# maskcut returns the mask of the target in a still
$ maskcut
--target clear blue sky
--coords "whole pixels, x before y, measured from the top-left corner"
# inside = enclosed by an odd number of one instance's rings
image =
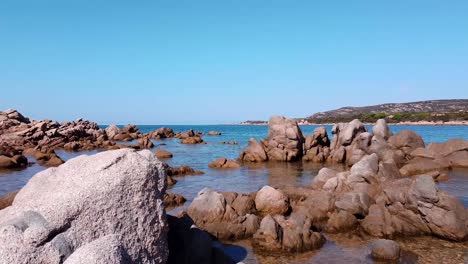
[[[206,124],[236,122],[248,119],[266,119],[273,114],[299,117],[339,107],[444,98],[468,98],[468,1],[413,0],[409,1],[274,1],[220,1],[103,1],[1,0],[0,8],[0,109],[15,108],[35,119],[47,118],[62,121],[83,117],[100,123],[173,124]]]

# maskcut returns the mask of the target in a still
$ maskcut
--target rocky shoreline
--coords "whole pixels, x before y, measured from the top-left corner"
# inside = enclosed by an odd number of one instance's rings
[[[0,123],[2,155],[19,165],[19,157],[34,155],[39,163],[41,153],[50,158],[50,166],[59,166],[38,173],[17,193],[11,194],[0,201],[0,263],[26,263],[30,262],[67,263],[231,263],[238,262],[212,245],[216,241],[228,242],[249,239],[256,253],[268,255],[287,255],[318,250],[324,245],[329,234],[356,235],[369,238],[370,259],[397,261],[404,255],[398,243],[391,240],[400,237],[434,236],[455,243],[465,243],[468,238],[468,209],[455,197],[439,189],[436,182],[450,180],[446,173],[453,168],[468,168],[468,141],[454,138],[442,144],[426,144],[415,132],[405,130],[393,135],[384,119],[379,120],[369,132],[359,120],[334,125],[331,138],[324,127],[317,127],[311,135],[304,136],[296,121],[278,116],[270,118],[267,137],[259,141],[250,138],[248,147],[239,154],[237,161],[219,158],[210,163],[210,167],[218,169],[237,169],[250,163],[269,162],[309,162],[323,164],[344,164],[344,171],[322,168],[310,186],[279,188],[267,185],[252,193],[222,192],[207,188],[201,190],[185,211],[176,216],[166,215],[165,208],[180,206],[186,201],[184,197],[166,192],[167,186],[177,183],[173,177],[200,173],[186,166],[173,168],[156,158],[172,158],[171,152],[141,150],[155,146],[151,139],[175,138],[187,143],[203,144],[202,134],[192,131],[174,133],[171,129],[163,128],[147,133],[139,133],[137,127],[130,125],[122,129],[112,125],[102,131],[95,123],[81,120],[59,124],[51,121],[31,121],[14,110],[2,112]],[[92,149],[110,149],[91,156],[80,156],[62,164],[55,159],[54,150],[61,148],[73,150]],[[136,141],[136,145],[119,145],[120,141]],[[209,135],[220,135],[213,131]]]

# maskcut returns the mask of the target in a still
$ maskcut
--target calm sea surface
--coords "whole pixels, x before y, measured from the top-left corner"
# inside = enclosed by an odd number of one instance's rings
[[[174,158],[164,160],[172,166],[187,165],[204,172],[204,175],[177,177],[178,183],[167,191],[180,194],[186,197],[188,201],[184,206],[168,212],[172,214],[176,214],[188,206],[199,191],[206,187],[221,191],[248,192],[254,192],[265,185],[270,185],[275,187],[308,185],[323,165],[308,163],[271,163],[247,165],[237,170],[217,170],[208,168],[207,164],[216,158],[223,157],[230,159],[236,159],[240,151],[246,147],[248,139],[252,137],[258,139],[267,136],[267,126],[237,125],[165,125],[177,132],[191,129],[205,133],[212,130],[220,131],[222,136],[202,136],[208,144],[202,145],[187,145],[179,144],[179,140],[175,139],[154,140],[155,147],[170,151],[174,154]],[[351,239],[351,242],[338,238],[330,237],[325,247],[320,251],[291,259],[286,258],[281,259],[256,256],[251,251],[248,241],[226,247],[225,251],[242,260],[246,263],[287,263],[291,262],[304,263],[339,263],[346,257],[353,263],[372,262],[365,257],[367,251],[366,240],[359,244],[359,240]],[[412,130],[421,136],[426,144],[433,142],[443,142],[452,138],[463,138],[468,141],[468,126],[390,126],[391,130],[395,133],[404,129]],[[26,169],[17,171],[0,171],[0,196],[20,188],[36,173],[46,168],[34,164]],[[460,198],[466,207],[468,207],[468,170],[457,169],[451,172],[448,181],[439,184],[440,188]],[[61,150],[56,152],[64,161],[83,154],[90,155],[99,151],[69,152]],[[431,245],[438,245],[445,242],[430,238],[426,238],[428,248],[426,252],[433,257],[438,257],[437,249],[431,250]],[[139,125],[140,132],[149,132],[163,126],[163,125]],[[310,135],[317,126],[301,126],[304,135]],[[222,141],[236,141],[239,145],[223,145]],[[416,246],[424,240],[420,240],[416,243],[407,243],[409,248]],[[468,249],[464,248],[453,252],[458,254]],[[330,136],[331,125],[326,127]],[[31,156],[30,161],[35,161]]]

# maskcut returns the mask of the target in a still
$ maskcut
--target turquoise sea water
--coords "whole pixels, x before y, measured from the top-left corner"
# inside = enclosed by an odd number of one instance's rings
[[[238,170],[232,170],[224,171],[208,168],[207,163],[219,157],[225,157],[229,159],[236,159],[240,151],[246,147],[248,139],[252,137],[258,139],[267,136],[267,126],[239,125],[165,125],[171,128],[176,132],[191,129],[205,133],[212,130],[220,131],[222,136],[202,136],[208,144],[200,145],[187,145],[179,144],[179,140],[175,139],[154,140],[156,147],[170,151],[174,154],[174,158],[166,160],[171,166],[187,165],[204,172],[205,175],[180,177],[176,179],[180,181],[168,191],[184,195],[189,201],[195,197],[198,191],[206,187],[222,191],[253,192],[267,184],[275,186],[296,185],[308,185],[323,165],[308,163],[277,163],[255,164],[245,166]],[[404,129],[409,129],[421,135],[426,144],[430,142],[443,142],[451,138],[463,138],[468,141],[468,126],[390,126],[391,130],[395,133]],[[36,163],[26,169],[15,171],[0,171],[0,195],[21,188],[36,172],[46,169]],[[441,184],[441,187],[451,191],[455,195],[461,198],[467,206],[468,202],[468,175],[463,170],[457,172],[448,182]],[[99,151],[69,152],[60,150],[56,152],[62,159],[67,160],[82,154],[93,154]],[[140,132],[150,132],[164,125],[140,125]],[[317,126],[301,126],[304,135],[310,135]],[[220,143],[224,141],[236,141],[239,145],[225,145]],[[331,126],[326,126],[331,137]],[[452,182],[456,183],[456,186],[452,186]]]

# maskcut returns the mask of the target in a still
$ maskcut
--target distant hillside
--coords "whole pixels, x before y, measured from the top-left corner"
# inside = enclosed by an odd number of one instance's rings
[[[324,112],[320,112],[304,119],[310,123],[327,123],[348,122],[353,119],[357,118],[364,122],[374,122],[380,118],[386,118],[390,123],[427,121],[432,122],[464,121],[468,121],[468,99],[455,99],[451,100],[436,100],[402,103],[391,103],[371,106],[357,107],[345,107],[338,109]]]

